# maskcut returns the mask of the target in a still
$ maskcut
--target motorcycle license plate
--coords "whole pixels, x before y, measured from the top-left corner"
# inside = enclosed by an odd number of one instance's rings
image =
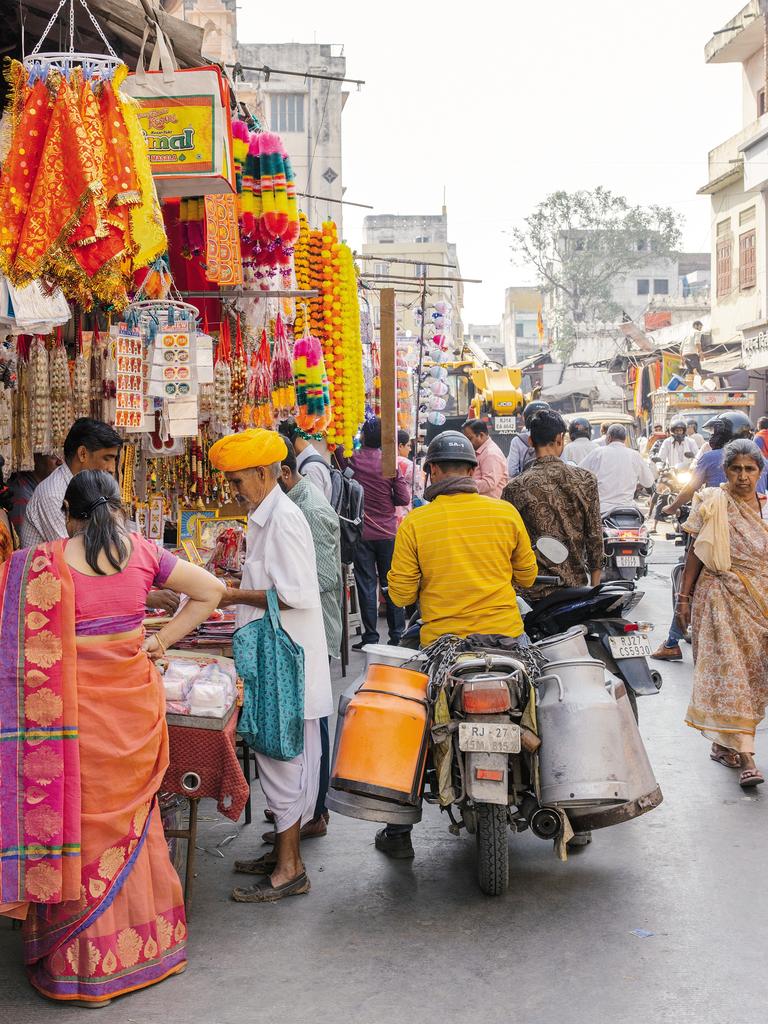
[[[646,634],[631,633],[620,636],[613,636],[608,638],[612,656],[617,659],[641,657],[651,657],[651,646]]]
[[[505,753],[520,753],[521,747],[521,738],[520,727],[513,723],[485,722],[461,722],[459,726],[459,747],[461,751],[470,752]]]
[[[626,556],[616,555],[616,563],[617,567],[640,567],[640,556]]]

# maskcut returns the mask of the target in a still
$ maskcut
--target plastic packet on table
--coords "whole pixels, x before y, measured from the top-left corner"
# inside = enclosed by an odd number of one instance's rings
[[[187,699],[189,692],[200,672],[200,666],[192,660],[171,659],[168,663],[163,674],[163,684],[167,700],[176,701]]]
[[[189,702],[178,700],[180,701],[170,700],[166,699],[166,713],[181,715],[190,715],[191,713]]]

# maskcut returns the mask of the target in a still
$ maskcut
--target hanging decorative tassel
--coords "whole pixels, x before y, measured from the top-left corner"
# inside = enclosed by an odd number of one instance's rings
[[[293,373],[293,361],[290,347],[281,315],[278,313],[275,325],[275,338],[272,355],[272,402],[276,419],[281,420],[294,415],[296,407],[296,394]]]
[[[319,340],[311,335],[303,335],[294,345],[294,374],[296,382],[296,393],[298,409],[296,420],[298,427],[305,433],[312,436],[322,433],[327,427],[331,419],[330,397],[322,350]]]
[[[272,396],[272,362],[267,334],[265,328],[262,333],[259,347],[257,351],[254,370],[253,389],[254,400],[253,407],[253,426],[269,428],[273,426],[273,415],[271,402]]]

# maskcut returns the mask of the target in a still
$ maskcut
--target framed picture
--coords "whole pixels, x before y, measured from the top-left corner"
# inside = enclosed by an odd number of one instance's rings
[[[197,521],[196,526],[197,535],[196,540],[198,549],[214,550],[219,534],[230,527],[237,526],[245,528],[247,521],[247,516],[232,516],[213,519],[201,519]]]
[[[195,523],[195,519],[210,520],[215,519],[217,514],[215,510],[202,510],[195,508],[180,508],[178,514],[178,544],[181,545],[182,540],[195,540],[197,536]]]
[[[193,564],[199,565],[203,565],[204,561],[200,553],[197,548],[195,541],[191,539],[184,539],[181,543],[181,547],[188,561]]]

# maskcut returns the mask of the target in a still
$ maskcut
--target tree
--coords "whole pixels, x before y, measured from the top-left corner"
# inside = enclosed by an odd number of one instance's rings
[[[650,252],[654,258],[674,258],[681,241],[681,218],[672,208],[657,206],[631,206],[625,198],[598,186],[593,191],[555,192],[546,198],[513,234],[513,250],[519,259],[535,267],[542,287],[554,294],[548,327],[554,328],[555,347],[566,363],[579,337],[585,335],[595,321],[616,322],[623,312],[613,299],[613,286],[631,271],[648,262]]]

